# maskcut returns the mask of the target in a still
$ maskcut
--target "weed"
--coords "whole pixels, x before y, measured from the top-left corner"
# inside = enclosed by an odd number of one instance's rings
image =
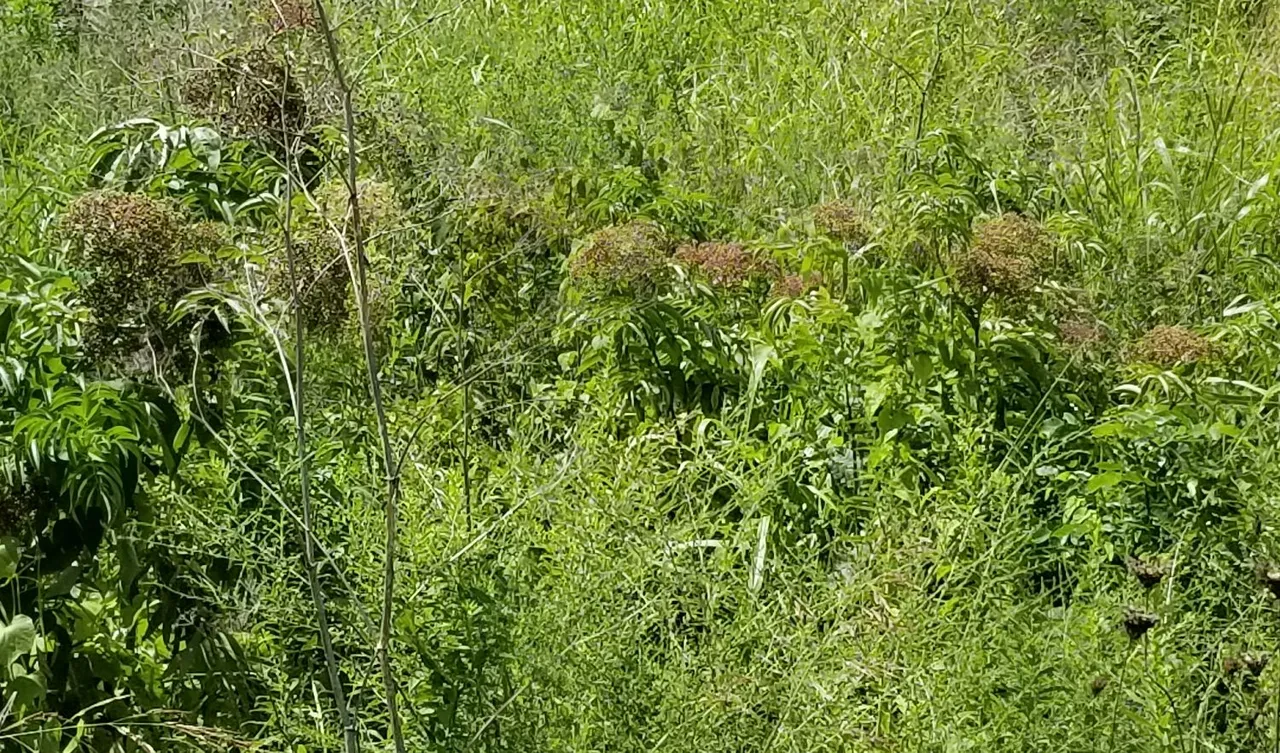
[[[1144,334],[1134,347],[1135,356],[1141,361],[1165,367],[1194,363],[1213,355],[1214,348],[1208,340],[1186,328],[1178,326],[1158,325]]]
[[[1126,563],[1129,570],[1139,581],[1146,590],[1150,590],[1159,584],[1169,573],[1168,567],[1165,563],[1130,557]]]
[[[989,298],[1014,302],[1025,299],[1036,286],[1047,247],[1047,237],[1038,224],[1020,215],[1007,214],[979,225],[973,240],[967,249],[956,256],[953,262],[957,285],[971,301],[983,301]]]
[[[1036,750],[1193,751],[1275,749],[1273,680],[1259,650],[1275,642],[1275,606],[1239,568],[1245,553],[1276,550],[1278,326],[1279,146],[1270,129],[1280,89],[1265,3],[1021,0],[999,3],[650,2],[338,4],[330,25],[305,1],[206,4],[8,2],[0,17],[0,243],[0,478],[47,478],[57,494],[0,508],[0,637],[7,745],[64,751],[203,749],[326,750],[393,747],[392,701],[401,702],[408,751],[627,750]],[[353,364],[351,274],[339,243],[366,242],[377,343]],[[216,379],[192,367],[151,376],[144,358],[194,334],[220,341]],[[292,216],[300,288],[291,288],[280,251],[280,215]],[[137,193],[81,198],[58,220],[60,196],[81,196],[86,181]],[[313,61],[334,51],[347,80],[321,82]],[[365,232],[354,237],[345,187],[354,178]],[[327,604],[333,651],[319,647],[318,604]],[[374,660],[401,680],[398,692],[367,677]],[[111,364],[85,356],[97,337],[115,349]],[[1260,583],[1280,599],[1280,571],[1267,562]],[[303,559],[324,600],[302,599]],[[281,326],[296,294],[307,326]],[[240,261],[229,275],[199,261]],[[385,423],[370,416],[376,385]],[[344,688],[356,725],[342,722]]]
[[[1125,609],[1123,624],[1126,632],[1131,641],[1136,641],[1142,638],[1152,629],[1158,625],[1160,619],[1155,614],[1130,607]]]
[[[844,202],[829,202],[815,206],[811,211],[815,225],[823,233],[833,239],[857,249],[865,246],[871,237],[872,233],[869,223],[864,213],[854,206]]]
[[[705,242],[680,246],[675,253],[675,260],[705,276],[712,285],[722,288],[735,288],[750,282],[777,278],[779,271],[778,266],[771,261],[745,249],[741,244],[722,242]]]
[[[627,224],[607,227],[592,234],[575,249],[568,259],[569,277],[581,290],[606,294],[625,294],[643,296],[655,293],[668,278],[671,243],[666,234],[658,225],[644,221],[636,221]]]

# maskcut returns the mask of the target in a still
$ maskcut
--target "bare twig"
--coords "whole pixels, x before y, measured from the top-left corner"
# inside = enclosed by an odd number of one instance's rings
[[[345,753],[355,753],[360,749],[357,734],[347,703],[337,660],[333,647],[324,595],[320,584],[314,549],[313,515],[310,494],[310,459],[307,449],[304,406],[305,334],[295,251],[291,235],[292,175],[287,170],[284,203],[283,238],[291,287],[295,345],[292,393],[293,410],[296,430],[296,448],[299,468],[300,499],[302,511],[304,547],[304,560],[310,590],[316,611],[317,626],[340,724],[343,730]]]
[[[385,509],[386,534],[382,612],[377,653],[387,701],[390,731],[397,753],[405,753],[405,746],[398,709],[397,685],[390,661],[389,650],[393,610],[398,508],[400,488],[398,469],[393,457],[388,426],[379,380],[379,360],[374,346],[369,311],[367,283],[368,273],[360,211],[357,178],[357,153],[352,88],[345,74],[336,39],[323,0],[314,0],[319,25],[342,99],[347,152],[345,180],[348,194],[354,246],[354,261],[347,259],[353,277],[371,398],[376,419],[387,486]]]
[[[465,330],[466,297],[468,282],[465,272],[465,248],[463,244],[458,244],[457,261],[457,279],[458,285],[456,317],[458,357],[459,361],[459,380],[462,387],[462,432],[461,465],[463,476],[463,490],[466,528],[469,533],[472,528],[472,500],[470,480],[471,476],[470,469],[469,444],[471,429],[470,410],[470,383],[468,375],[467,340]]]

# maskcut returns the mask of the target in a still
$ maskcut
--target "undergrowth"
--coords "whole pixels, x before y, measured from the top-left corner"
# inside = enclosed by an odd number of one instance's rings
[[[1280,683],[1270,662],[1280,633],[1277,202],[1277,12],[1269,2],[766,2],[751,0],[338,5],[327,8],[355,98],[349,135],[317,8],[309,3],[3,2],[1,15],[0,149],[0,747],[13,751],[346,750],[339,708],[348,705],[361,749],[395,750],[386,685],[378,669],[388,481],[400,493],[389,649],[408,751],[1238,751],[1280,746]],[[376,357],[392,456],[384,464],[362,337]],[[347,186],[348,136],[355,136],[357,173]]]

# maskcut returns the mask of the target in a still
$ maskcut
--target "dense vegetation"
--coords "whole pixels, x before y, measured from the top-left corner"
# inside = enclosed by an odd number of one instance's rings
[[[1280,5],[1267,0],[1036,0],[819,3],[808,0],[557,0],[391,3],[2,0],[0,25],[0,749],[16,751],[1209,751],[1280,750],[1280,539],[1280,120]]]

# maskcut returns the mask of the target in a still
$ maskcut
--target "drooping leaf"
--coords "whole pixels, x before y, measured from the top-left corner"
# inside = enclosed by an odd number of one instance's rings
[[[7,625],[0,629],[0,667],[7,669],[20,657],[30,652],[34,646],[36,637],[36,630],[31,618],[25,615],[18,615]]]

